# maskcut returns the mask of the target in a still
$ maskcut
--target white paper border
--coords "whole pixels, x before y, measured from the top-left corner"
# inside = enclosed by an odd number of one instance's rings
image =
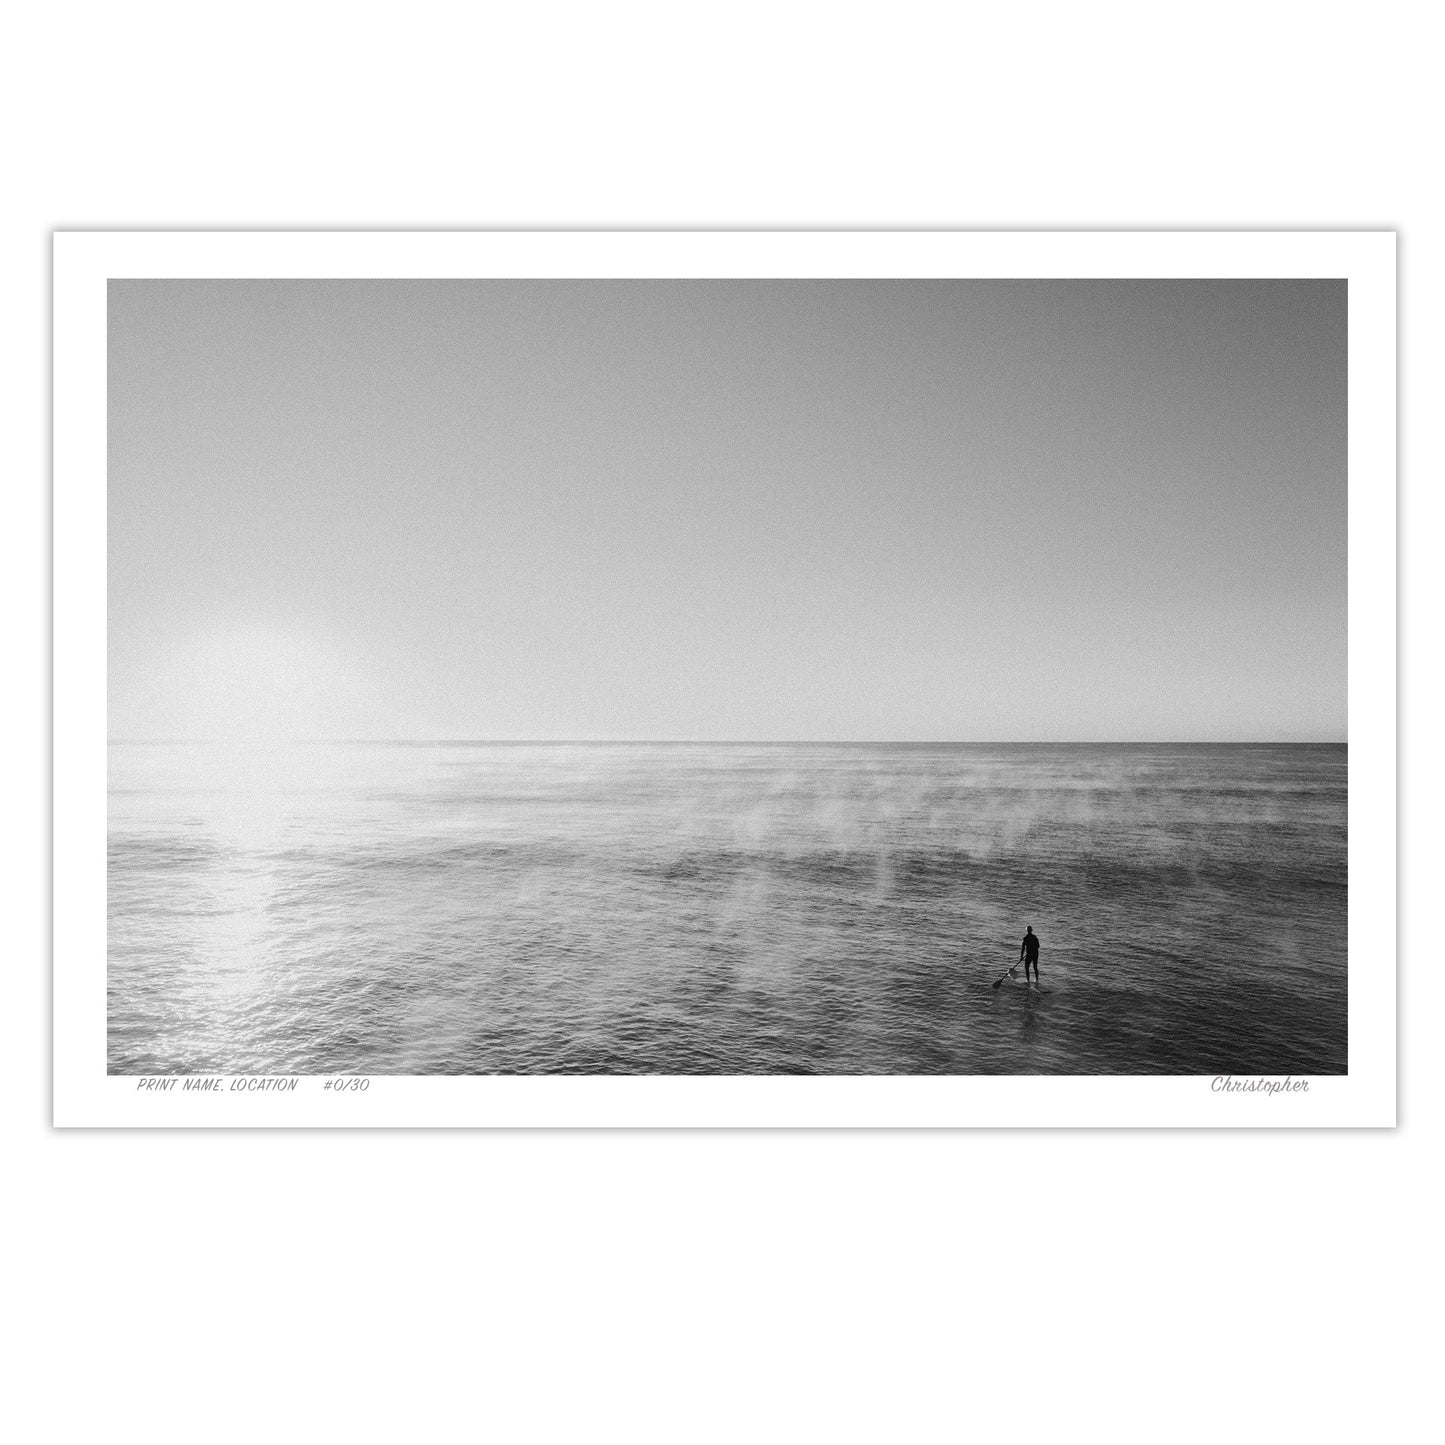
[[[54,236],[54,1124],[61,1126],[769,1126],[814,1127],[1102,1126],[1392,1126],[1396,1116],[1396,237],[1388,232],[74,232]],[[1209,1077],[1066,1076],[836,1077],[372,1077],[365,1093],[327,1091],[321,1078],[303,1078],[288,1092],[142,1090],[133,1076],[106,1076],[106,285],[110,278],[811,277],[1342,277],[1349,281],[1349,1027],[1347,1076],[1309,1078],[1306,1091],[1221,1093]]]

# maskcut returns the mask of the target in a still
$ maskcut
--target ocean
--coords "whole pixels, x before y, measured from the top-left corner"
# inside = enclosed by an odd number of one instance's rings
[[[305,744],[286,747],[116,743],[110,746],[108,900],[108,1068],[111,1073],[604,1074],[1334,1074],[1346,1072],[1347,750],[1340,745]],[[1006,976],[1028,925],[1041,937],[1041,990]]]

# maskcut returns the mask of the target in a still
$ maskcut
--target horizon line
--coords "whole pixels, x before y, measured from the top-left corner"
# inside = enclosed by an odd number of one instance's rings
[[[1348,738],[1201,738],[917,739],[901,738],[812,739],[786,738],[509,737],[488,738],[458,737],[362,738],[332,737],[271,738],[267,737],[196,737],[108,738],[110,746],[199,746],[274,743],[310,746],[757,746],[870,747],[1177,746],[1348,746]]]

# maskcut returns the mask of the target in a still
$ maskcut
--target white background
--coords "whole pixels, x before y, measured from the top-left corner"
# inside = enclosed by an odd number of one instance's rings
[[[831,1439],[1408,1440],[1426,1437],[1439,1297],[1439,967],[1422,898],[1440,875],[1429,628],[1438,620],[1442,227],[1434,136],[1437,51],[1409,7],[1242,6],[786,6],[307,6],[48,5],[7,24],[1,288],[6,499],[7,743],[5,895],[10,928],[1,1006],[6,1224],[4,1416],[21,1440]],[[1357,1133],[602,1134],[50,1132],[48,1112],[48,232],[61,226],[760,226],[1395,226],[1401,231],[1402,837],[1401,1128]]]

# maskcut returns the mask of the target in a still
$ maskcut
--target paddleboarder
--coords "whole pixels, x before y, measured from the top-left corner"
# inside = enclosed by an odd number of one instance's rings
[[[1025,965],[1025,982],[1028,983],[1030,966],[1033,969],[1034,983],[1039,983],[1038,958],[1040,947],[1040,942],[1038,936],[1034,934],[1031,926],[1026,926],[1026,932],[1021,942],[1020,959]]]

